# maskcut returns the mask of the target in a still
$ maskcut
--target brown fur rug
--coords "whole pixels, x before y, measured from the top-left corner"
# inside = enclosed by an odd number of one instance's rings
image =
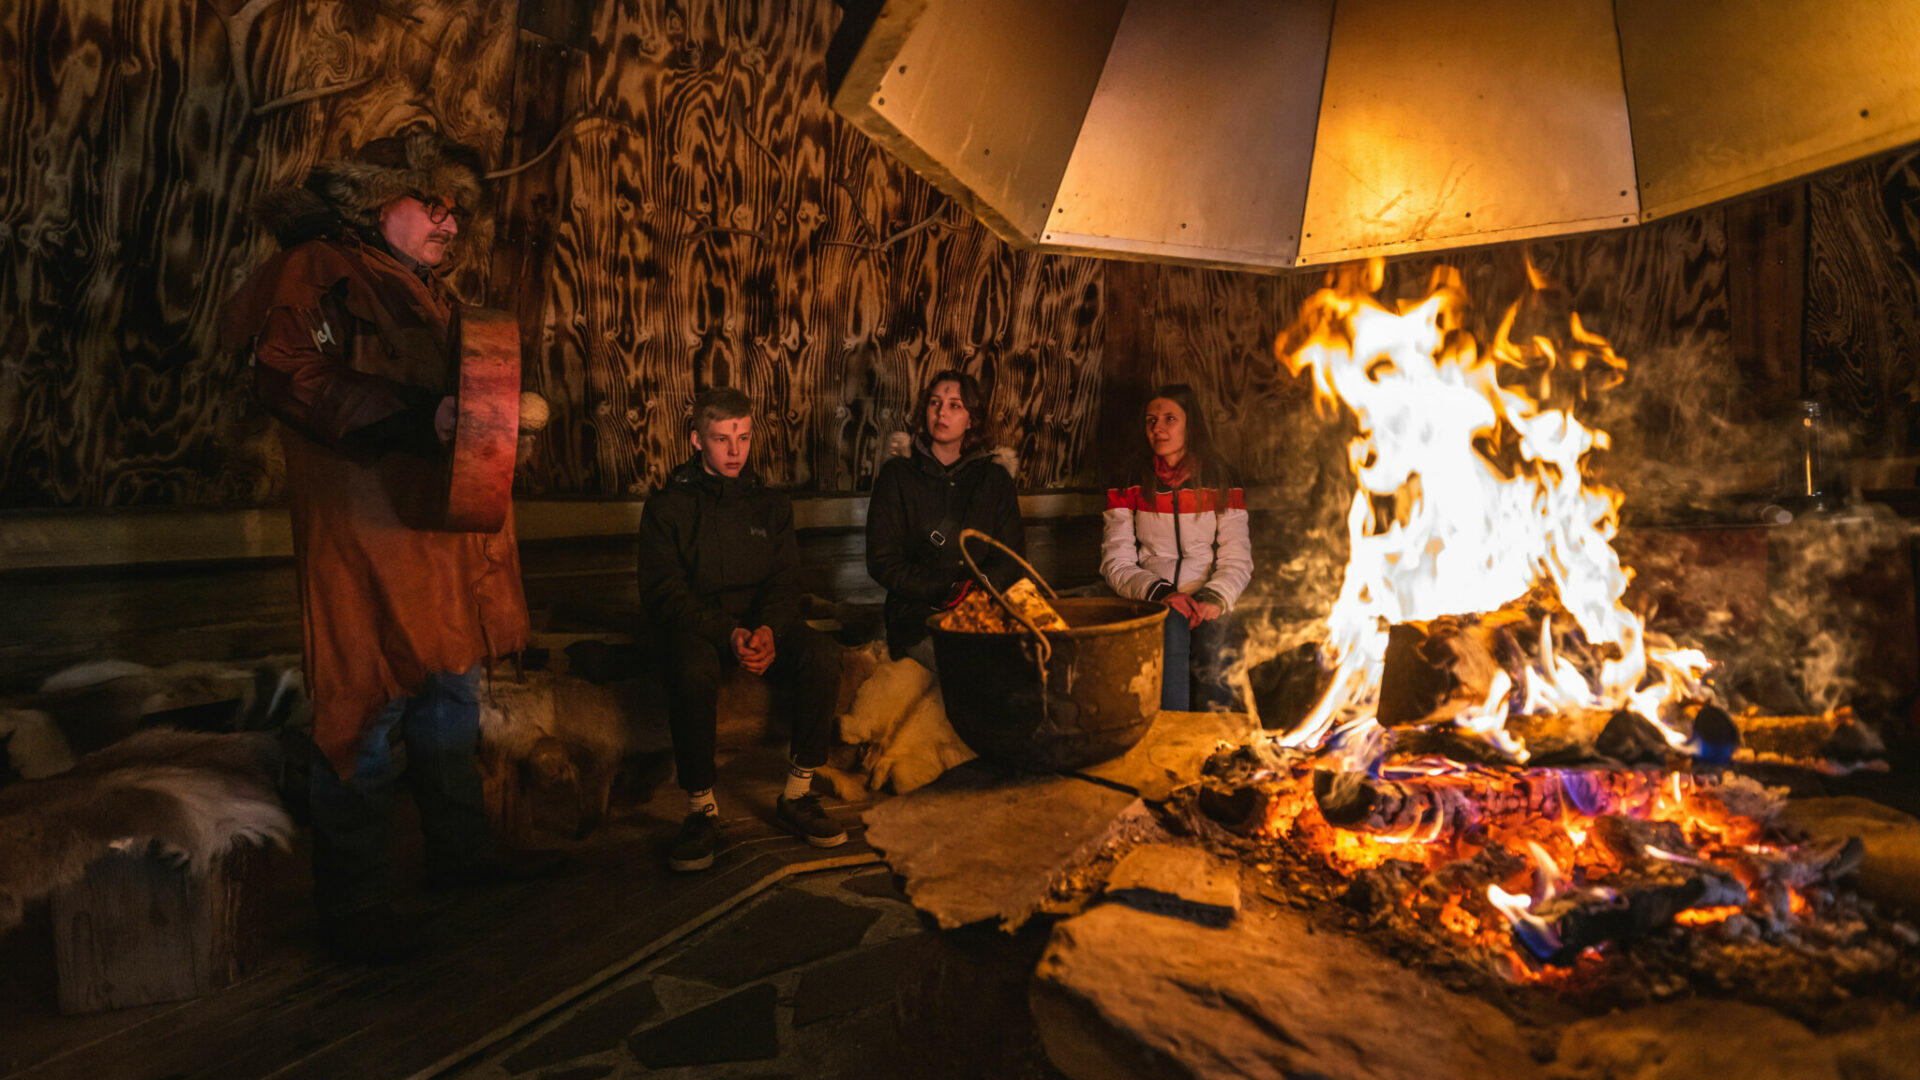
[[[110,850],[145,850],[150,846],[202,873],[235,842],[243,840],[284,846],[293,828],[258,758],[259,736],[210,734],[154,729],[143,731],[81,759],[71,771],[46,779],[19,782],[0,789],[0,935],[18,925],[25,905],[81,879],[88,864]]]

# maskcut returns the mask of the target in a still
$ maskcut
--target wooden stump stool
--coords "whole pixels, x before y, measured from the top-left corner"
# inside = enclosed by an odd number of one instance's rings
[[[54,893],[51,900],[58,980],[58,1005],[64,1014],[77,1014],[188,999],[232,984],[248,974],[258,960],[265,895],[264,852],[247,844],[228,851],[204,877],[143,852],[114,852],[90,864],[82,881]]]

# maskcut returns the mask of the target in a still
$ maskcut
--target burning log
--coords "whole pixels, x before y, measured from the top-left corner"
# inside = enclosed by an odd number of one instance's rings
[[[1376,780],[1359,771],[1315,770],[1314,794],[1324,820],[1338,828],[1384,835],[1431,838],[1445,832],[1463,832],[1478,822],[1479,816],[1470,799],[1450,787]]]
[[[1600,754],[1628,765],[1664,762],[1669,746],[1665,738],[1653,724],[1638,714],[1622,708],[1613,713],[1595,742],[1594,749]]]
[[[1851,763],[1884,757],[1886,745],[1872,728],[1858,721],[1848,706],[1822,715],[1768,716],[1750,710],[1736,719],[1743,741],[1760,759],[1774,758],[1794,761],[1823,760]],[[1696,729],[1701,720],[1695,716]]]
[[[1527,629],[1527,611],[1505,609],[1482,616],[1466,618],[1444,617],[1425,623],[1400,623],[1389,628],[1376,718],[1382,725],[1391,727],[1434,723],[1486,702],[1496,677],[1505,670],[1517,686],[1523,651],[1514,631]]]
[[[1570,966],[1585,949],[1613,942],[1624,942],[1667,928],[1683,910],[1743,905],[1747,900],[1747,888],[1736,879],[1703,864],[1688,874],[1675,874],[1622,887],[1581,889],[1544,900],[1535,911],[1508,911],[1515,937],[1532,955],[1552,966]]]
[[[1463,832],[1494,818],[1559,815],[1568,796],[1561,775],[1551,770],[1520,773],[1456,773],[1443,776],[1380,780],[1360,771],[1322,770],[1314,771],[1313,795],[1324,819],[1336,828],[1406,838],[1431,838],[1447,833]]]
[[[1288,731],[1299,726],[1308,716],[1330,682],[1331,673],[1323,669],[1317,644],[1308,642],[1254,666],[1247,673],[1252,702],[1262,727],[1269,731]]]

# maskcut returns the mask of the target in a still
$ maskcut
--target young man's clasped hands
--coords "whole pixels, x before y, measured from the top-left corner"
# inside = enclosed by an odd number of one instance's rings
[[[774,633],[770,627],[763,625],[752,631],[739,627],[732,631],[731,642],[734,653],[742,668],[755,675],[763,675],[776,657]]]

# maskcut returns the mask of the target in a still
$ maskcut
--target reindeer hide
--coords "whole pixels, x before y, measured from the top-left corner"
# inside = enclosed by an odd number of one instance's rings
[[[24,906],[80,879],[89,863],[113,849],[143,851],[150,845],[202,873],[237,840],[284,845],[293,828],[259,760],[257,736],[206,734],[152,728],[83,758],[71,771],[48,779],[18,782],[0,790],[0,935],[18,925]]]

